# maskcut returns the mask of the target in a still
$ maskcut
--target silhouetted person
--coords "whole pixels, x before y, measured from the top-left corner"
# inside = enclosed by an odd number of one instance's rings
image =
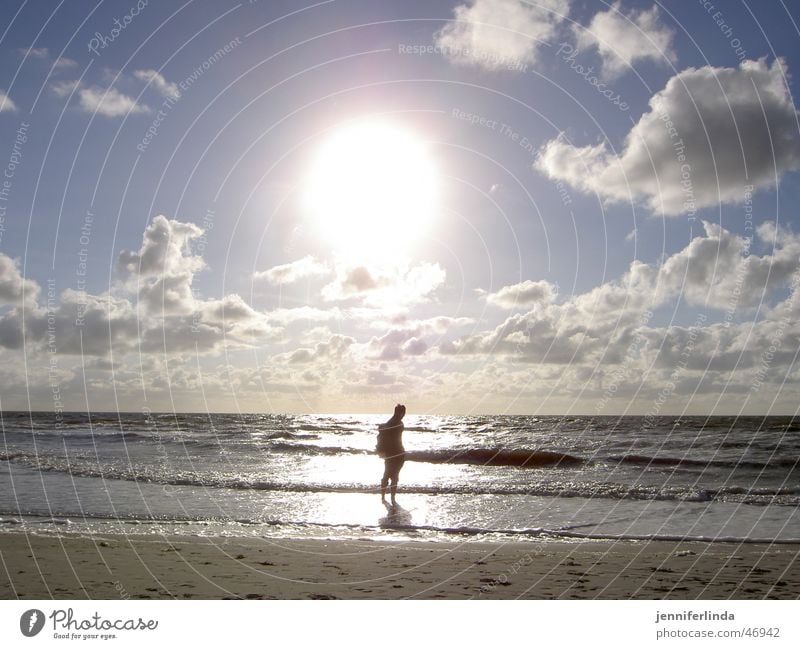
[[[386,503],[386,489],[391,480],[391,505],[396,505],[396,494],[400,471],[405,461],[405,452],[402,442],[402,435],[404,428],[402,421],[406,411],[405,405],[397,404],[392,417],[386,422],[379,425],[378,441],[376,451],[380,457],[384,458],[385,468],[381,483],[381,501]]]

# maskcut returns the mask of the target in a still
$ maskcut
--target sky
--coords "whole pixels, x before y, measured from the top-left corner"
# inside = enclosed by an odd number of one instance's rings
[[[800,8],[784,2],[547,0],[230,2],[209,0],[77,2],[7,0],[0,13],[0,410],[70,411],[387,412],[400,401],[414,414],[795,414],[800,373],[800,217],[800,123],[794,98],[800,58]]]

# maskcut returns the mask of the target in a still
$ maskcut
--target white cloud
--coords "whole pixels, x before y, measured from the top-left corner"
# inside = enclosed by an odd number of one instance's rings
[[[786,230],[776,228],[773,222],[764,222],[757,230],[753,240],[736,235],[715,224],[704,223],[705,235],[696,237],[681,251],[669,257],[659,270],[659,290],[668,296],[680,294],[691,304],[724,310],[734,304],[741,308],[754,307],[782,287],[786,286],[797,269],[800,258],[800,236]],[[752,252],[759,240],[765,245],[774,246],[769,254],[759,255]]]
[[[163,215],[157,215],[145,230],[142,244],[138,252],[126,251],[121,252],[117,263],[124,272],[145,277],[186,272],[194,272],[203,268],[204,263],[201,257],[191,255],[190,242],[203,234],[203,230],[194,224],[168,219]]]
[[[22,304],[23,298],[26,304],[34,305],[40,292],[40,286],[34,281],[22,277],[16,261],[0,252],[0,305],[11,305],[18,306]]]
[[[236,294],[229,294],[217,299],[196,299],[191,289],[195,272],[205,267],[202,259],[191,254],[190,242],[203,234],[196,225],[158,216],[145,230],[141,247],[136,252],[122,251],[118,262],[123,281],[115,287],[116,291],[138,291],[138,301],[110,293],[99,295],[67,289],[58,296],[48,294],[47,308],[36,303],[41,288],[32,280],[23,278],[14,261],[0,253],[0,303],[14,307],[0,316],[0,346],[16,350],[25,343],[59,354],[83,354],[91,356],[107,356],[113,351],[117,357],[133,352],[168,354],[219,352],[221,348],[236,349],[276,340],[283,334],[283,323],[255,310]],[[23,290],[25,294],[24,328],[21,305]]]
[[[343,301],[352,300],[364,305],[389,309],[401,309],[411,305],[429,300],[436,289],[443,284],[446,274],[443,268],[437,263],[423,263],[413,266],[408,261],[380,266],[352,265],[339,261],[336,270],[336,278],[322,289],[322,297],[328,301]]]
[[[291,284],[307,277],[325,275],[330,272],[327,266],[315,260],[313,256],[309,255],[290,263],[276,266],[264,271],[258,271],[254,273],[253,278],[256,282],[264,281],[272,285]]]
[[[657,63],[676,63],[676,56],[672,48],[673,31],[661,23],[658,8],[654,6],[648,10],[632,10],[624,13],[618,0],[608,10],[599,12],[595,15],[587,28],[575,25],[573,29],[577,37],[578,48],[596,47],[602,60],[603,70],[606,76],[615,77],[627,71],[636,61],[649,59]]]
[[[62,98],[68,96],[73,93],[73,91],[80,87],[80,82],[76,80],[67,80],[63,81],[57,81],[50,84],[51,91],[57,96]]]
[[[137,252],[123,250],[119,255],[118,266],[129,289],[138,289],[140,302],[150,313],[185,314],[192,312],[196,306],[191,287],[195,273],[205,267],[203,258],[191,254],[190,243],[202,235],[203,230],[196,225],[168,219],[160,214],[145,229],[142,245]]]
[[[23,56],[29,56],[34,58],[43,59],[49,59],[49,52],[48,48],[44,47],[40,48],[32,48],[18,48],[18,53]]]
[[[104,89],[96,86],[86,88],[82,88],[78,91],[80,106],[84,111],[109,117],[117,117],[129,114],[139,114],[151,112],[148,106],[138,103],[132,98],[113,88]]]
[[[669,215],[692,214],[699,209],[744,200],[746,186],[752,185],[757,189],[771,186],[786,172],[800,168],[800,145],[796,110],[784,79],[784,62],[779,59],[769,65],[762,59],[758,61],[743,61],[738,68],[690,68],[671,78],[664,89],[650,99],[650,109],[629,132],[620,156],[613,155],[606,143],[577,147],[560,138],[549,142],[541,150],[535,167],[548,176],[611,201],[643,200],[651,210]]]
[[[23,56],[27,56],[41,60],[50,61],[50,53],[48,48],[43,47],[41,48],[18,48],[18,52]],[[73,67],[77,65],[77,61],[67,57],[60,57],[54,60],[53,63],[54,67],[59,68]]]
[[[443,48],[448,57],[455,62],[478,66],[491,70],[522,64],[530,64],[535,62],[540,45],[550,39],[569,12],[570,0],[538,0],[534,3],[521,0],[471,0],[469,4],[458,5],[453,11],[454,20],[443,27],[435,36],[437,46]]]
[[[0,112],[13,112],[17,110],[17,106],[11,99],[4,91],[0,90]]]
[[[170,99],[178,99],[180,96],[180,91],[178,85],[172,82],[168,82],[162,74],[155,70],[148,69],[138,70],[132,72],[135,78],[143,82],[148,83],[164,97]]]
[[[529,308],[540,302],[550,303],[555,295],[555,290],[552,284],[544,280],[535,281],[527,280],[517,284],[504,287],[493,293],[486,294],[487,302],[506,309]]]
[[[666,335],[677,338],[676,348],[690,334],[674,327],[654,328],[645,326],[646,314],[679,298],[693,306],[718,310],[714,327],[703,326],[693,363],[712,362],[720,369],[745,350],[751,363],[757,355],[750,334],[735,324],[742,314],[753,315],[751,309],[763,302],[762,319],[750,324],[764,340],[783,308],[771,302],[800,274],[800,235],[784,230],[776,230],[773,223],[764,223],[758,229],[757,236],[761,244],[774,245],[771,251],[762,255],[752,252],[748,240],[714,224],[704,223],[705,233],[694,238],[686,247],[670,256],[659,266],[634,261],[619,280],[604,283],[586,292],[558,302],[553,291],[549,298],[542,294],[528,313],[512,315],[494,329],[473,334],[439,345],[444,354],[484,355],[489,354],[513,357],[524,361],[560,364],[577,363],[620,363],[636,331],[644,332],[645,338],[657,347]],[[509,295],[518,292],[520,285],[507,287]],[[787,335],[800,335],[800,328],[793,334],[785,327]]]
[[[74,67],[78,65],[77,61],[73,59],[66,57],[60,57],[54,61],[54,66],[57,68],[63,68]]]
[[[270,323],[278,324],[284,326],[297,322],[325,322],[342,318],[344,314],[337,308],[333,308],[321,309],[309,306],[291,308],[282,308],[274,309],[264,313],[264,315]]]
[[[332,361],[338,361],[348,354],[350,347],[355,343],[355,339],[351,337],[338,334],[334,334],[327,341],[317,343],[313,348],[299,348],[287,353],[280,354],[275,356],[274,360],[285,363],[293,364],[328,363]]]
[[[366,358],[384,360],[397,360],[410,356],[420,356],[424,354],[448,332],[474,322],[471,318],[457,318],[442,316],[438,316],[430,319],[400,321],[396,326],[392,326],[382,336],[373,336],[365,346]]]

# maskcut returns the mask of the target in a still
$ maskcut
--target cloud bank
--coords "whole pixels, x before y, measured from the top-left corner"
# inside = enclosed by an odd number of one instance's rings
[[[774,187],[784,174],[800,168],[800,143],[797,112],[785,81],[785,63],[779,58],[770,64],[763,60],[743,61],[738,68],[689,68],[671,78],[664,89],[652,96],[648,110],[626,136],[621,153],[615,154],[606,142],[584,146],[573,145],[560,137],[544,144],[534,167],[549,177],[611,202],[643,201],[650,210],[672,216],[687,214],[691,216],[703,208],[742,201],[749,187],[757,189]]]

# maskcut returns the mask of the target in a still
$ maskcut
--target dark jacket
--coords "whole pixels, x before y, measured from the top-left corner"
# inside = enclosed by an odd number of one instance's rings
[[[379,428],[376,450],[379,456],[386,458],[401,455],[405,452],[402,443],[402,434],[404,430],[404,426],[401,420],[398,420],[393,417],[388,421],[379,425],[378,430]]]

